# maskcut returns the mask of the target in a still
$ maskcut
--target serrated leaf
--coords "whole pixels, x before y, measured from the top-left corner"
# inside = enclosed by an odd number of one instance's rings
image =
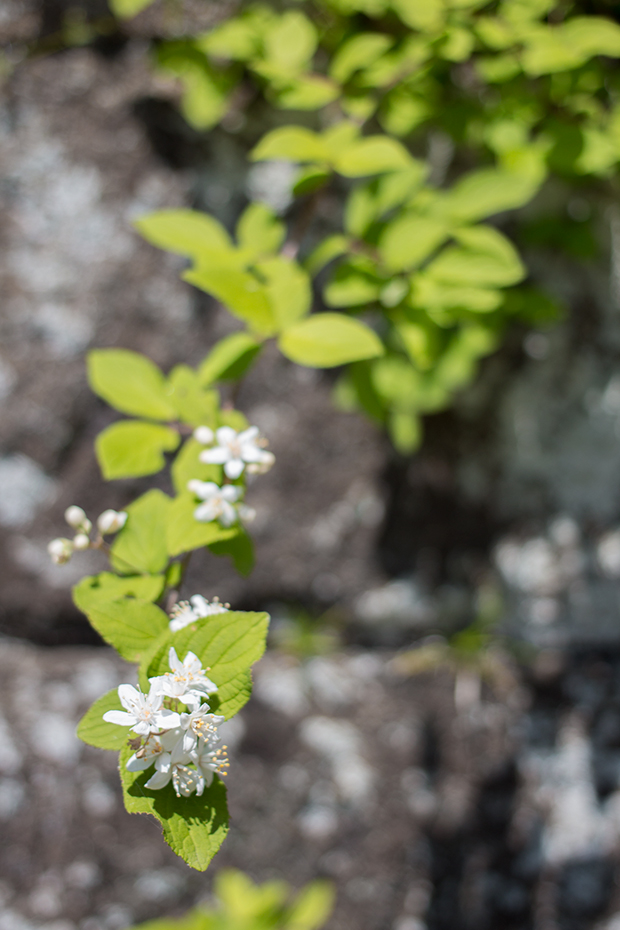
[[[206,386],[221,380],[235,380],[243,376],[261,350],[262,346],[256,339],[245,332],[240,332],[228,336],[216,343],[198,368],[197,376],[202,385]]]
[[[225,787],[217,776],[200,797],[194,794],[189,797],[177,798],[171,784],[159,790],[149,790],[144,786],[153,773],[152,769],[139,773],[132,773],[126,770],[126,763],[132,751],[128,748],[121,752],[119,764],[125,807],[131,813],[147,813],[152,815],[161,823],[165,842],[191,867],[201,871],[205,870],[220,847],[228,831],[228,816]]]
[[[165,393],[165,378],[159,368],[149,359],[138,353],[123,349],[101,349],[89,352],[87,357],[88,379],[93,391],[118,410],[131,415],[136,415],[158,420],[171,420],[175,418],[175,412]]]
[[[160,471],[165,465],[164,453],[174,451],[180,443],[180,436],[176,430],[160,425],[137,420],[127,420],[113,424],[102,431],[97,437],[95,443],[96,456],[104,478],[110,480],[147,475]]]
[[[103,714],[110,710],[124,710],[119,699],[117,689],[112,689],[96,701],[81,719],[77,728],[77,735],[81,740],[89,745],[102,749],[119,751],[127,744],[128,730],[115,724],[108,723],[103,720]]]
[[[232,243],[228,234],[222,225],[208,214],[186,209],[164,210],[146,215],[134,221],[134,226],[147,241],[160,248],[197,260],[204,251],[232,249]]]
[[[111,547],[111,562],[116,571],[126,574],[132,574],[140,572],[155,574],[164,570],[168,562],[168,553],[166,547],[166,530],[168,509],[171,503],[170,498],[159,490],[154,489],[147,492],[125,508],[128,518],[123,528],[117,535]]]
[[[332,367],[350,362],[382,355],[384,351],[382,343],[371,329],[360,321],[341,314],[329,313],[320,313],[308,317],[285,331],[280,337],[278,344],[283,354],[296,363],[310,367],[325,368]]]
[[[256,268],[259,275],[266,280],[265,289],[279,332],[311,311],[312,293],[309,277],[305,270],[293,260],[281,256],[277,256],[257,263]]]
[[[186,442],[174,461],[171,468],[171,474],[175,491],[179,494],[187,494],[187,485],[190,480],[197,479],[203,481],[212,481],[220,485],[222,478],[222,466],[204,463],[199,461],[199,455],[206,447],[191,436]]]
[[[193,426],[206,425],[213,428],[216,422],[219,405],[219,397],[216,391],[204,389],[196,372],[187,366],[179,365],[174,368],[170,374],[167,383],[167,393],[175,407],[179,418],[183,422]]]
[[[227,307],[232,314],[243,320],[257,333],[266,336],[271,335],[278,330],[272,310],[264,289],[254,275],[247,272],[231,269],[202,266],[185,272],[182,277],[191,284],[211,294]]]
[[[153,602],[161,596],[165,582],[165,575],[153,575],[119,576],[106,571],[94,576],[86,576],[72,589],[73,601],[80,610],[87,614],[89,608],[105,600],[111,600],[127,597]]]
[[[395,219],[386,226],[379,239],[379,254],[388,271],[399,271],[416,266],[431,254],[448,238],[449,230],[445,222],[433,218],[405,214]]]
[[[141,671],[142,678],[158,676],[169,670],[169,650],[172,645],[182,660],[191,651],[199,658],[203,666],[210,669],[209,676],[218,687],[218,692],[209,699],[210,706],[218,713],[228,718],[238,711],[240,700],[246,701],[249,696],[247,689],[249,668],[264,654],[269,620],[269,615],[265,613],[227,611],[201,619],[177,632],[170,632],[155,644],[151,653],[145,657]]]
[[[254,551],[254,546],[251,537],[242,529],[236,536],[230,539],[210,544],[209,548],[212,553],[217,556],[230,556],[237,572],[243,576],[249,575],[253,569],[255,560]]]
[[[131,598],[104,600],[98,603],[91,603],[85,612],[91,624],[104,640],[115,648],[121,656],[129,661],[139,661],[140,657],[152,647],[156,639],[169,628],[169,619],[165,613],[150,602]]]
[[[216,542],[233,538],[240,531],[238,526],[224,528],[216,521],[205,523],[195,520],[194,513],[199,504],[192,494],[186,491],[173,499],[169,508],[167,530],[165,539],[169,554],[173,556]]]

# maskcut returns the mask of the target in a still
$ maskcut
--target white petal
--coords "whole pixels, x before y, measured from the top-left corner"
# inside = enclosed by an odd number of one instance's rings
[[[199,461],[208,464],[222,464],[228,461],[232,455],[228,448],[220,446],[216,446],[216,447],[202,451],[199,455]]]
[[[182,664],[177,655],[176,651],[174,647],[170,647],[169,654],[169,664],[170,668],[173,672],[177,672],[181,667],[182,669]]]
[[[156,771],[154,775],[146,782],[145,787],[152,790],[157,790],[166,786],[170,781],[172,777],[172,767],[170,767],[167,772],[161,771]]]
[[[238,442],[242,444],[255,440],[259,433],[259,428],[256,426],[250,426],[249,428],[239,434],[237,438]]]
[[[239,477],[243,472],[245,465],[242,459],[234,458],[227,462],[224,467],[224,471],[227,476],[228,477],[233,480]]]
[[[133,772],[144,771],[152,765],[154,761],[154,757],[146,758],[137,758],[136,754],[134,753],[127,762],[126,765],[127,770]]]
[[[194,653],[190,651],[186,655],[183,661],[183,667],[188,670],[197,671],[202,669],[201,663],[198,657]],[[196,669],[191,668],[195,665]]]
[[[225,527],[229,527],[237,521],[237,513],[234,507],[230,504],[226,502],[223,502],[220,517],[221,524]]]
[[[246,463],[253,463],[262,461],[265,454],[264,450],[251,443],[246,443],[241,446],[241,456]]]
[[[169,729],[179,727],[181,722],[179,714],[171,711],[167,709],[163,709],[156,715],[155,719],[158,727],[165,729]]]
[[[190,603],[197,614],[201,617],[208,616],[210,612],[210,604],[202,595],[195,595],[190,598]]]
[[[129,727],[136,723],[137,718],[132,714],[123,711],[111,710],[104,713],[103,720],[110,723],[122,726]]]
[[[194,518],[198,521],[208,523],[216,519],[219,515],[220,511],[220,507],[215,505],[211,502],[205,502],[197,507],[194,512]]]
[[[233,485],[226,485],[221,489],[221,494],[222,498],[226,501],[234,502],[241,496],[243,492],[243,488]]]
[[[222,426],[216,430],[216,438],[219,445],[227,445],[237,439],[238,435],[237,431],[229,426]]]
[[[140,702],[141,694],[136,688],[128,684],[122,684],[118,686],[118,696],[123,706],[128,710],[132,712]]]

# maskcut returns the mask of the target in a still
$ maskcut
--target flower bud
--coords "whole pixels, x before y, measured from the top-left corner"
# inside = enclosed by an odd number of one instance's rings
[[[84,533],[80,533],[75,536],[73,540],[73,548],[76,550],[87,550],[90,546],[90,540],[89,536]]]
[[[47,545],[47,550],[53,563],[58,565],[63,564],[69,561],[73,552],[73,545],[72,541],[66,538],[55,538]]]
[[[72,505],[66,509],[64,516],[67,523],[74,529],[80,529],[87,520],[86,513],[80,506]]]
[[[103,512],[97,519],[97,525],[99,532],[103,535],[115,533],[119,531],[124,526],[128,516],[126,512],[118,512],[110,509]]]
[[[208,427],[203,425],[198,427],[194,431],[193,436],[199,443],[207,445],[213,442],[214,438],[214,432]]]

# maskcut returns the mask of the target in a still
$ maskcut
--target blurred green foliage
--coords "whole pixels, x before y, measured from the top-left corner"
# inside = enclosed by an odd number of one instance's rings
[[[507,325],[516,317],[533,326],[546,326],[560,316],[561,308],[548,296],[525,284],[528,273],[520,254],[521,247],[551,246],[582,260],[594,256],[596,245],[589,222],[562,209],[544,219],[507,220],[531,201],[551,174],[564,180],[569,208],[573,189],[583,202],[587,181],[613,182],[620,153],[620,25],[608,18],[581,13],[579,5],[551,0],[297,0],[280,4],[246,2],[208,31],[158,42],[154,50],[155,67],[178,78],[183,116],[198,131],[244,122],[246,110],[259,104],[270,129],[249,152],[249,159],[288,161],[299,165],[293,192],[312,208],[328,193],[342,198],[342,227],[317,243],[316,231],[287,226],[263,205],[252,204],[239,223],[235,244],[211,217],[189,211],[171,211],[143,218],[137,227],[153,244],[185,254],[193,263],[184,278],[214,296],[244,323],[257,345],[274,336],[282,353],[299,364],[317,367],[347,365],[336,387],[336,401],[346,409],[360,409],[387,428],[397,449],[409,453],[421,442],[420,416],[444,409],[475,376],[481,358],[497,349]],[[133,0],[111,0],[115,14],[128,17],[147,4]],[[308,317],[318,290],[324,314]]]
[[[213,908],[199,908],[180,918],[164,918],[141,924],[135,930],[320,930],[332,911],[334,895],[331,884],[323,881],[316,881],[304,888],[291,903],[291,889],[284,881],[272,881],[256,886],[244,873],[233,870],[226,870],[218,873],[215,880],[215,893],[218,902]]]

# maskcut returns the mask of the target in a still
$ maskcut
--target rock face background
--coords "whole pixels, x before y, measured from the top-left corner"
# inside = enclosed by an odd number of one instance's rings
[[[250,489],[258,563],[250,579],[238,579],[224,561],[195,562],[191,590],[274,613],[277,644],[290,632],[294,612],[327,613],[345,645],[334,654],[300,661],[275,648],[257,668],[255,696],[226,738],[233,748],[230,797],[234,828],[214,866],[236,865],[260,880],[282,875],[297,886],[321,874],[338,883],[338,905],[329,930],[588,930],[619,930],[615,864],[620,848],[620,479],[620,317],[617,216],[600,208],[595,232],[603,247],[598,259],[571,265],[550,252],[529,255],[533,275],[564,297],[571,313],[549,333],[513,329],[504,349],[484,365],[478,383],[462,395],[453,411],[428,420],[425,447],[411,462],[399,461],[370,424],[332,408],[330,379],[266,354],[240,391],[239,406],[269,435],[278,466]],[[132,922],[182,910],[209,896],[211,877],[192,873],[161,843],[156,825],[123,812],[112,756],[84,747],[74,737],[75,722],[93,699],[128,673],[97,640],[70,602],[69,585],[102,567],[90,553],[60,569],[49,564],[45,546],[63,530],[62,512],[73,502],[92,512],[124,505],[144,484],[100,481],[93,453],[93,437],[115,416],[87,390],[83,355],[89,347],[119,345],[143,351],[166,369],[180,361],[195,364],[233,325],[230,316],[178,280],[179,262],[147,246],[131,230],[132,217],[163,206],[204,205],[231,226],[248,197],[276,196],[286,210],[286,178],[275,168],[247,175],[238,132],[221,130],[197,139],[175,115],[145,58],[148,23],[138,19],[129,38],[21,62],[4,86],[0,115],[0,289],[0,633],[0,821],[0,930],[122,930]],[[474,618],[482,589],[501,591],[505,628],[543,649],[535,661],[528,654],[521,684],[476,696],[476,681],[444,670],[414,679],[398,677],[392,651],[432,632],[456,630]],[[56,30],[64,5],[5,0],[0,13],[1,41],[17,44]],[[532,211],[544,211],[563,193],[552,189]],[[201,3],[189,15],[207,16]]]

